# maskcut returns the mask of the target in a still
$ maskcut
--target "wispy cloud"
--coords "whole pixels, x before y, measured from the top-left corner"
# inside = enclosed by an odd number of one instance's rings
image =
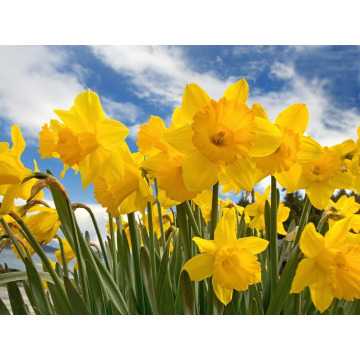
[[[81,82],[82,76],[82,69],[77,65],[65,72],[63,67],[69,63],[69,55],[66,51],[56,48],[41,46],[0,46],[0,115],[8,123],[9,127],[14,123],[18,124],[23,131],[25,136],[35,137],[44,123],[55,117],[52,108],[68,108],[78,92],[85,89]]]
[[[165,46],[93,46],[92,50],[95,56],[105,64],[113,69],[120,74],[127,76],[130,80],[133,86],[133,90],[138,97],[146,99],[153,102],[159,102],[164,105],[173,106],[178,106],[181,102],[182,94],[187,83],[199,83],[213,98],[220,98],[226,86],[231,84],[232,79],[223,80],[210,69],[201,73],[194,70],[193,59],[189,58],[183,48],[179,47]]]

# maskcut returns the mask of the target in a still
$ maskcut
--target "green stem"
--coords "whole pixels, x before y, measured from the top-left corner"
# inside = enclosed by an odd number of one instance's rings
[[[155,282],[156,280],[156,271],[155,252],[154,236],[153,221],[152,210],[152,206],[150,202],[147,203],[148,221],[149,240],[150,244],[150,260],[152,272],[153,281]]]
[[[277,227],[277,213],[278,209],[277,202],[277,195],[276,178],[273,176],[271,176],[271,199],[270,222],[270,238],[269,236],[270,244],[270,260],[269,269],[271,281],[271,294],[273,294],[275,290],[278,280],[279,275],[278,268],[278,250]]]
[[[182,203],[185,210],[187,216],[190,222],[192,228],[194,232],[197,237],[201,237],[201,234],[195,219],[194,214],[190,206],[190,202],[186,201]]]
[[[88,212],[91,218],[97,235],[101,249],[101,250],[106,267],[107,268],[109,272],[111,272],[109,262],[107,257],[105,248],[103,240],[95,217],[91,209],[87,207],[84,208],[88,211]]]
[[[117,263],[117,256],[116,245],[115,236],[113,219],[111,215],[109,214],[108,219],[109,217],[110,240],[111,238],[111,253],[113,261],[113,270],[112,272],[115,283],[118,284],[119,282],[118,272]]]
[[[134,262],[134,268],[135,274],[137,299],[138,303],[139,309],[140,314],[145,314],[145,306],[143,290],[143,286],[141,273],[140,262],[140,255],[138,238],[137,233],[137,224],[134,213],[127,214],[128,218],[132,251]]]
[[[163,250],[164,252],[166,244],[164,228],[163,225],[161,205],[158,200],[158,189],[157,180],[158,179],[154,178],[155,192],[157,201],[156,201],[158,209],[159,221],[161,237],[161,242]]]
[[[212,201],[211,220],[210,239],[214,239],[214,234],[218,219],[218,200],[219,186],[219,182],[217,182],[213,187]]]
[[[301,315],[301,293],[297,293],[299,294],[294,294],[294,315]]]
[[[58,239],[60,247],[61,256],[63,264],[63,272],[65,276],[69,277],[68,271],[67,260],[66,262],[66,257],[62,240],[59,236]]]

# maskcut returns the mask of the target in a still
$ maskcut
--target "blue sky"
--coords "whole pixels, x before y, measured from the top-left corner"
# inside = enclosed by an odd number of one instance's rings
[[[311,135],[323,145],[332,145],[350,138],[356,139],[356,130],[360,123],[360,46],[354,46],[0,46],[0,124],[3,129],[0,141],[10,141],[10,129],[13,124],[19,124],[28,145],[22,158],[24,165],[32,169],[32,159],[36,159],[41,170],[50,169],[58,178],[62,167],[58,159],[41,160],[38,153],[38,134],[43,124],[56,117],[52,109],[69,109],[78,93],[88,88],[97,92],[107,116],[121,121],[131,129],[127,141],[132,151],[136,151],[136,135],[139,127],[153,115],[160,116],[169,125],[174,108],[180,105],[185,84],[195,82],[205,89],[212,98],[219,100],[227,86],[244,77],[250,86],[248,106],[257,101],[263,105],[271,119],[288,106],[295,103],[306,103],[311,114],[307,133]],[[62,180],[73,202],[94,203],[91,186],[83,193],[79,175],[75,176],[70,169]],[[264,180],[257,188],[262,192],[270,181]]]

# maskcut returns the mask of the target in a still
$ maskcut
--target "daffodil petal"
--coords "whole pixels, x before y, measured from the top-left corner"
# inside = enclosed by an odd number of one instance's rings
[[[201,253],[206,253],[212,255],[214,255],[217,249],[217,246],[214,240],[208,240],[197,237],[194,237],[193,240],[197,245]]]
[[[322,235],[316,232],[316,231],[315,227],[313,223],[308,223],[305,227],[301,235],[299,243],[300,248],[303,253],[308,257],[316,257],[316,256],[320,251],[324,249],[324,239]]]
[[[267,114],[265,110],[262,106],[262,105],[258,103],[254,103],[252,107],[252,108],[255,112],[256,117],[258,117],[263,118],[269,120]]]
[[[320,268],[316,264],[316,260],[313,258],[307,258],[302,260],[301,260],[297,267],[296,271],[291,287],[290,293],[300,293],[307,286],[314,283],[318,280],[320,273]]]
[[[326,207],[335,188],[330,186],[326,183],[322,182],[312,182],[308,187],[306,190],[306,194],[307,194],[310,200],[311,204],[315,207],[320,210],[324,209]]]
[[[331,228],[325,235],[325,244],[326,248],[336,248],[340,246],[346,240],[346,236],[348,232],[349,232],[351,228],[352,216],[350,216],[346,218],[335,222],[335,223]]]
[[[12,151],[14,151],[16,156],[20,157],[20,156],[24,150],[26,145],[24,139],[18,126],[17,125],[13,125],[11,131],[12,143],[13,141]]]
[[[80,174],[81,172],[81,178],[84,190],[86,189],[89,184],[93,181],[97,174],[100,166],[100,159],[97,153],[98,152],[93,152],[89,154],[79,163]]]
[[[286,189],[289,193],[293,192],[299,189],[298,185],[299,181],[302,171],[302,167],[298,164],[294,164],[290,169],[290,170],[279,173],[277,173],[274,175],[276,179],[282,187]]]
[[[306,162],[311,161],[315,159],[324,153],[322,146],[317,142],[314,140],[309,136],[305,137],[306,136],[301,136],[300,139],[300,149],[298,153],[297,152],[298,160],[301,162]]]
[[[246,101],[248,96],[249,88],[249,87],[245,79],[243,78],[234,84],[230,85],[226,90],[222,96],[228,100],[235,100],[239,103],[245,104]]]
[[[226,177],[238,187],[242,190],[247,191],[251,191],[256,183],[257,182],[256,171],[256,167],[254,163],[249,156],[245,158],[236,160],[235,162],[224,166],[223,169]]]
[[[271,123],[267,120],[256,116],[255,121],[257,125],[257,129],[258,137],[254,143],[254,147],[250,152],[250,156],[259,157],[270,155],[272,153],[280,146],[283,136],[281,132],[278,127]]]
[[[193,144],[192,139],[194,133],[191,126],[184,126],[173,131],[168,132],[160,136],[160,138],[172,146],[181,153],[186,154],[195,150],[197,150]]]
[[[187,271],[192,281],[200,281],[204,279],[212,276],[213,272],[214,257],[208,254],[204,253],[195,256],[186,262],[182,269]]]
[[[235,210],[236,209],[232,209],[222,216],[216,228],[214,233],[215,239],[216,244],[223,246],[234,244],[236,240],[236,236],[237,222]]]
[[[200,151],[196,150],[184,156],[182,168],[184,181],[186,187],[188,191],[201,191],[209,188],[215,184],[218,180],[219,164],[211,161],[206,158]]]
[[[97,124],[97,136],[99,143],[107,149],[111,150],[117,148],[126,138],[129,132],[129,130],[124,124],[119,121],[111,119],[105,119]]]
[[[354,188],[354,179],[349,172],[340,172],[330,179],[329,180],[329,185],[335,189],[335,188],[340,189],[349,189],[349,190]]]
[[[279,114],[275,120],[275,124],[289,128],[293,130],[293,131],[302,135],[305,131],[307,127],[309,119],[309,113],[306,104],[295,104],[290,106],[284,110]]]
[[[258,254],[266,249],[269,243],[269,241],[263,239],[258,237],[252,236],[248,237],[242,238],[236,240],[235,245],[240,248],[244,248],[254,254]]]
[[[326,272],[320,271],[317,281],[309,286],[312,300],[315,306],[320,312],[324,312],[331,304],[334,298],[332,291],[332,283]]]
[[[179,115],[181,118],[181,122],[191,124],[193,120],[193,117],[197,111],[201,110],[202,107],[208,105],[210,101],[210,97],[207,94],[199,85],[193,83],[188,85],[187,84],[183,94],[181,112]]]
[[[213,277],[212,282],[214,292],[217,297],[225,306],[232,300],[233,290],[228,289],[221,286]]]

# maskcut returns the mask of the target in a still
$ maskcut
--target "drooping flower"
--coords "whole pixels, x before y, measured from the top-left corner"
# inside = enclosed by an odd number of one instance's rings
[[[54,110],[63,123],[52,119],[50,123],[50,129],[46,124],[40,134],[40,147],[39,152],[42,158],[55,157],[59,157],[64,164],[65,168],[72,167],[79,168],[84,189],[92,182],[98,173],[102,174],[107,171],[107,166],[103,163],[111,153],[123,143],[128,133],[128,129],[119,121],[107,118],[104,113],[98,95],[90,90],[78,94],[70,110]]]
[[[270,195],[270,185],[265,191],[263,195],[255,191],[256,202],[245,207],[245,213],[252,218],[249,225],[253,230],[255,228],[261,231],[265,231],[265,204],[267,200],[271,206]],[[289,218],[290,208],[286,207],[280,200],[277,215],[277,231],[279,234],[286,235],[286,232],[283,226],[283,222],[284,222]]]
[[[224,171],[227,177],[242,189],[251,191],[254,183],[248,180],[253,179],[254,165],[249,156],[265,156],[270,154],[278,148],[282,139],[282,135],[278,128],[267,120],[256,116],[255,111],[249,108],[245,104],[248,92],[248,87],[244,79],[228,87],[221,99],[217,102],[213,100],[196,84],[187,85],[184,92],[182,106],[178,115],[186,125],[162,135],[163,139],[184,155],[182,166],[182,171],[185,187],[190,191],[201,191],[209,188],[219,180],[219,172]]]
[[[356,298],[360,298],[360,235],[355,235],[355,239],[351,237],[352,241],[349,243],[348,236],[351,225],[351,216],[335,223],[325,235],[325,237],[317,233],[313,223],[307,224],[301,236],[299,244],[301,250],[306,257],[299,262],[291,288],[291,293],[300,293],[307,286],[309,286],[312,300],[315,306],[320,312],[324,312],[331,304],[334,298],[352,301]]]
[[[231,301],[234,288],[236,291],[246,291],[250,285],[261,282],[261,272],[260,263],[255,255],[265,250],[268,245],[268,241],[257,237],[236,238],[236,229],[237,225],[235,209],[230,209],[220,220],[215,231],[215,240],[207,240],[196,237],[193,238],[197,245],[201,254],[197,255],[185,263],[182,269],[188,271],[191,281],[199,281],[212,276],[212,282],[214,291],[219,300],[226,305]]]

